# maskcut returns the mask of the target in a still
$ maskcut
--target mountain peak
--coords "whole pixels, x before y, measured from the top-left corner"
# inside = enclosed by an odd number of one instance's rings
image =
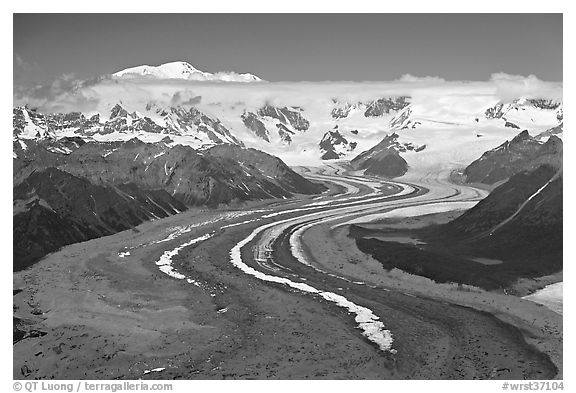
[[[118,117],[123,117],[127,116],[128,112],[119,104],[117,103],[111,110],[110,119],[112,119]]]
[[[138,79],[142,78],[157,79],[180,79],[196,81],[210,81],[233,82],[257,82],[263,80],[252,74],[240,74],[233,72],[228,72],[210,73],[199,70],[186,61],[176,61],[162,64],[157,66],[143,65],[124,69],[112,74],[112,77],[118,79]]]
[[[511,140],[511,143],[515,143],[520,142],[526,140],[532,139],[532,138],[529,133],[528,130],[524,130],[517,135]]]

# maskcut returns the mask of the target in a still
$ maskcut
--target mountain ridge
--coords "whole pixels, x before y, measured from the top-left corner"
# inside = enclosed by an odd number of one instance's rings
[[[543,164],[547,164],[557,168],[562,167],[562,140],[555,135],[551,134],[546,142],[542,142],[539,136],[533,138],[526,129],[512,139],[491,150],[487,151],[479,158],[468,165],[464,171],[467,183],[484,183],[490,185],[509,178],[515,174],[525,170],[534,169]]]
[[[278,158],[259,151],[231,144],[223,144],[201,151],[182,145],[171,146],[169,137],[155,143],[145,143],[136,138],[125,141],[98,142],[72,137],[14,140],[13,145],[13,208],[14,270],[22,269],[34,263],[46,254],[68,244],[104,236],[135,227],[145,221],[177,214],[193,206],[202,206],[210,208],[244,206],[245,202],[269,199],[286,199],[298,194],[316,194],[327,190],[323,185],[311,182],[293,171]]]

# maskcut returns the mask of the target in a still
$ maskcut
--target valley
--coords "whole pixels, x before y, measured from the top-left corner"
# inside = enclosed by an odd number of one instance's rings
[[[404,224],[422,225],[422,221],[442,223],[461,214],[487,196],[486,190],[449,182],[451,170],[433,171],[396,180],[362,176],[336,163],[322,167],[294,168],[309,180],[328,187],[321,195],[297,194],[295,198],[248,202],[243,208],[193,208],[169,217],[150,220],[126,231],[64,247],[14,275],[15,328],[22,332],[14,347],[14,378],[163,379],[416,379],[541,379],[562,378],[562,316],[532,301],[495,291],[434,281],[395,269],[385,270],[381,263],[361,251],[348,235],[350,225],[371,225],[389,216],[404,217]]]
[[[563,107],[560,82],[531,83],[497,74],[484,83],[408,77],[388,82],[268,82],[250,73],[200,71],[185,61],[138,66],[74,83],[70,90],[32,106],[16,94],[13,112],[13,378],[50,379],[563,379],[562,259],[563,245]]]

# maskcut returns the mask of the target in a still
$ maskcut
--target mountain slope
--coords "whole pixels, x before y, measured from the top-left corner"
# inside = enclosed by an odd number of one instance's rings
[[[456,219],[446,224],[429,226],[421,229],[407,230],[387,229],[385,223],[382,229],[370,229],[352,225],[350,235],[355,237],[359,248],[375,257],[387,269],[398,268],[407,272],[442,282],[474,285],[488,290],[505,289],[510,292],[519,278],[535,278],[555,273],[562,270],[563,237],[562,172],[548,165],[542,165],[534,170],[518,173],[492,191],[490,195]],[[391,236],[417,239],[416,244],[377,239]]]
[[[266,104],[255,111],[246,111],[240,116],[245,127],[258,137],[269,143],[275,144],[290,145],[292,142],[292,136],[305,132],[310,126],[310,122],[301,114],[301,109],[293,107],[276,107],[270,104]]]
[[[14,140],[13,178],[14,250],[14,269],[25,268],[46,254],[65,245],[107,235],[131,228],[147,220],[165,217],[182,211],[193,205],[215,207],[252,200],[292,197],[294,193],[311,194],[319,193],[327,189],[322,185],[310,182],[290,169],[278,158],[256,150],[228,144],[217,146],[202,152],[181,145],[171,146],[168,139],[152,144],[143,142],[135,138],[125,142],[85,142],[81,139],[63,138],[62,139]]]
[[[267,178],[269,182],[278,186],[282,192],[283,197],[286,190],[291,193],[310,194],[314,194],[322,192],[327,188],[323,186],[309,181],[292,170],[281,160],[274,156],[259,151],[255,149],[244,149],[239,147],[226,145],[221,145],[210,148],[207,152],[210,156],[218,158],[225,166],[231,166],[239,164],[250,177],[263,176]]]
[[[22,157],[14,160],[14,182],[35,170],[52,166],[63,170],[73,175],[85,178],[96,184],[104,185],[133,183],[144,189],[162,189],[186,205],[201,205],[214,206],[256,199],[279,198],[289,198],[294,193],[312,194],[324,191],[323,186],[310,182],[294,172],[277,158],[253,149],[248,150],[232,145],[223,145],[201,152],[186,146],[179,145],[173,146],[167,141],[153,144],[143,142],[135,138],[126,142],[90,142],[84,144],[67,154],[55,153],[50,150],[55,142],[47,141],[34,146],[30,140],[28,150],[21,152]]]
[[[393,133],[384,137],[382,141],[370,149],[361,153],[349,162],[355,170],[364,170],[366,175],[382,176],[390,178],[398,177],[404,175],[408,169],[408,164],[405,159],[401,157],[400,152],[406,152],[407,150],[416,151],[421,151],[425,149],[425,146],[418,146],[416,147],[412,144],[403,144],[398,141],[398,134]]]
[[[477,160],[471,163],[463,172],[466,177],[466,181],[471,183],[476,182],[491,184],[504,180],[515,174],[525,170],[534,169],[544,164],[548,164],[557,168],[561,167],[562,161],[562,141],[556,136],[552,135],[546,143],[542,143],[536,138],[531,137],[527,131],[525,130],[509,141],[505,142],[496,148],[486,152]]]
[[[542,276],[562,270],[563,258],[563,180],[561,171],[548,165],[543,165],[534,170],[521,172],[513,176],[505,183],[493,190],[490,195],[464,214],[442,228],[452,235],[453,239],[457,239],[469,253],[504,261],[501,265],[495,265],[494,272],[501,271],[505,274],[515,274],[526,277]]]
[[[352,151],[356,148],[356,142],[350,142],[342,135],[338,129],[338,124],[333,129],[325,133],[322,139],[319,144],[319,147],[322,154],[321,159],[324,160],[338,159],[344,157],[348,153]]]
[[[546,240],[545,232],[548,224],[548,218],[552,218],[554,222],[562,221],[561,213],[562,209],[561,197],[562,183],[561,171],[549,165],[542,165],[535,169],[523,171],[514,175],[506,182],[493,190],[488,196],[471,209],[445,227],[465,237],[473,236],[478,239],[488,236],[492,239],[502,230],[505,225],[520,224],[533,227],[534,233]],[[536,219],[537,215],[542,219]]]
[[[186,206],[163,190],[143,190],[134,184],[122,184],[115,186],[97,185],[84,178],[78,177],[58,169],[50,167],[43,170],[33,172],[13,189],[14,216],[13,221],[14,257],[14,270],[19,270],[28,266],[46,254],[65,245],[111,234],[131,228],[149,219],[165,217],[186,210]]]

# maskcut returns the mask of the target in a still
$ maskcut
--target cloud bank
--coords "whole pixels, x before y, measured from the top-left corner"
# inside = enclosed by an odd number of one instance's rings
[[[496,94],[504,101],[509,101],[519,97],[534,98],[546,98],[558,100],[562,100],[562,85],[558,83],[545,82],[540,80],[534,75],[525,76],[517,75],[512,75],[504,73],[495,73],[491,75],[490,82],[496,86]]]
[[[280,106],[305,106],[328,102],[334,99],[346,102],[364,102],[382,97],[406,95],[412,97],[414,102],[432,99],[440,101],[444,97],[489,97],[496,101],[508,102],[517,98],[543,98],[557,100],[562,100],[562,83],[541,81],[534,75],[525,76],[494,73],[488,81],[449,81],[433,76],[418,77],[406,74],[396,81],[382,82],[289,82],[231,83],[198,82],[181,80],[158,80],[142,79],[118,80],[105,76],[86,81],[77,80],[72,74],[62,75],[50,83],[28,87],[14,88],[14,106],[27,105],[46,112],[67,112],[71,111],[94,112],[105,112],[118,102],[137,108],[143,108],[151,101],[168,105],[236,105],[240,103],[249,108],[257,108],[267,103]]]

